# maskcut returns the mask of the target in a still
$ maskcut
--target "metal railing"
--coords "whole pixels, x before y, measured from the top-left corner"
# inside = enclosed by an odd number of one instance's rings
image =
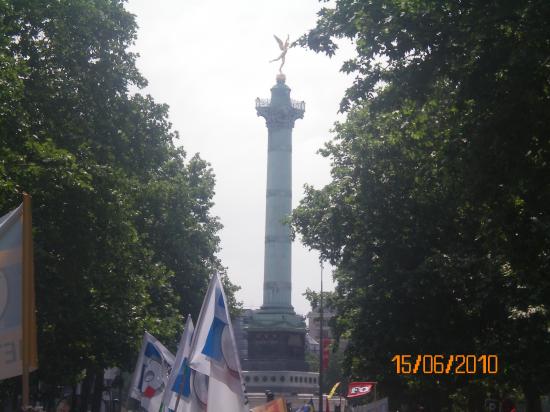
[[[303,101],[299,101],[291,100],[291,104],[293,108],[301,111],[305,111],[305,102]]]
[[[269,107],[271,103],[271,99],[264,99],[256,98],[255,103],[255,107],[258,108],[265,107]],[[305,103],[306,102],[302,101],[291,100],[291,107],[297,110],[301,111],[305,111]]]

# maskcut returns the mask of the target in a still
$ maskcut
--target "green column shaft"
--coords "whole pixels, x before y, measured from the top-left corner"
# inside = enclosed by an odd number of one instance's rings
[[[290,101],[290,88],[284,84],[284,78],[278,76],[277,83],[271,90],[271,99],[268,103],[257,100],[256,106],[258,115],[265,117],[268,130],[268,152],[266,200],[265,241],[264,268],[263,309],[273,309],[293,312],[291,301],[291,251],[290,228],[285,221],[291,213],[292,191],[292,130],[296,119],[304,117],[303,102],[300,107]]]
[[[271,129],[268,134],[268,156],[266,198],[265,243],[264,268],[264,280],[263,303],[264,307],[281,307],[292,308],[291,303],[291,245],[289,225],[282,222],[291,214],[292,188],[292,129],[288,128]]]

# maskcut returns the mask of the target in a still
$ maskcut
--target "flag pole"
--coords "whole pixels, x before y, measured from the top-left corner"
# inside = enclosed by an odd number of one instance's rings
[[[177,412],[182,393],[184,388],[185,380],[185,367],[182,375],[182,379],[180,384],[178,388],[177,396],[175,405],[174,412]],[[168,407],[169,409],[169,404]]]
[[[23,262],[22,291],[22,406],[25,410],[29,405],[30,400],[29,379],[29,371],[32,360],[32,354],[31,341],[33,333],[34,308],[33,277],[33,256],[32,233],[32,225],[31,196],[23,192],[23,254],[22,258]]]
[[[191,333],[191,339],[193,332],[194,327],[192,324],[191,314],[188,314],[185,326],[182,335],[176,356],[176,360],[177,360],[181,350],[181,356],[185,355],[183,361],[180,366],[177,362],[174,363],[174,368],[179,367],[182,374],[182,378],[177,388],[177,394],[174,412],[178,412],[178,408],[185,386],[186,382],[186,372],[188,367],[189,359],[188,361],[189,353],[185,354],[185,347],[187,344],[187,334]],[[166,407],[167,408],[161,412],[169,412],[170,410],[171,396]],[[189,383],[190,385],[192,371],[189,368]],[[176,371],[176,381],[179,375],[179,371]],[[171,385],[173,386],[175,384],[175,380]],[[165,390],[172,390],[170,387]],[[182,339],[186,338],[185,341]],[[168,382],[170,383],[170,378]],[[164,398],[163,401],[164,404]]]
[[[320,263],[320,267],[321,271],[320,276],[321,277],[320,281],[320,314],[319,318],[320,322],[319,343],[320,343],[319,358],[320,363],[319,366],[319,412],[323,412],[323,374],[324,370],[323,359],[323,337],[324,339],[323,332],[323,284],[323,262],[321,259]]]

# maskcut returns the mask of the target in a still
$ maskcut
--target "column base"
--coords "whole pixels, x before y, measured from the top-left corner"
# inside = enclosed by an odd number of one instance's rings
[[[292,308],[283,308],[292,312],[282,312],[277,308],[269,307],[254,311],[249,318],[245,327],[248,345],[247,359],[243,359],[243,367],[247,370],[285,370],[308,371],[309,367],[305,359],[305,341],[306,327],[304,317],[295,314]]]

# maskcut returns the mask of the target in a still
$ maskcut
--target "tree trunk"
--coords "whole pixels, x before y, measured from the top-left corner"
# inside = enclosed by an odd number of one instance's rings
[[[90,394],[91,386],[93,378],[92,374],[90,369],[87,369],[85,378],[82,384],[80,397],[78,407],[77,411],[82,412],[88,412],[88,406]]]
[[[468,394],[467,407],[468,412],[482,412],[484,408],[484,404],[485,394],[484,389],[483,389],[476,385],[471,385],[468,389],[466,393]]]
[[[542,412],[542,409],[540,393],[537,388],[532,385],[524,385],[524,393],[526,401],[526,412]]]
[[[94,380],[94,389],[92,397],[92,403],[91,412],[100,412],[103,394],[103,368],[96,368],[94,375],[95,379]]]

